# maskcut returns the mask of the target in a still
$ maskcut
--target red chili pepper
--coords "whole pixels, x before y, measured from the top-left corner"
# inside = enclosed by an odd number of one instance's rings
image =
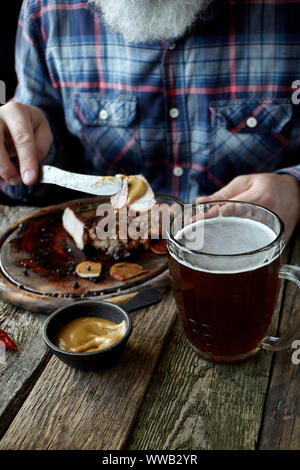
[[[8,335],[4,330],[0,329],[0,341],[3,341],[5,345],[6,348],[12,350],[17,350],[17,346],[14,342]]]

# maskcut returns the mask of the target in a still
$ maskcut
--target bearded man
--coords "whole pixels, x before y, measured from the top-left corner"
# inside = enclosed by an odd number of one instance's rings
[[[49,188],[37,183],[38,161],[89,174],[143,173],[155,189],[179,196],[187,202],[209,198],[236,199],[259,203],[277,212],[285,220],[288,238],[300,219],[300,108],[292,103],[292,83],[300,77],[300,35],[298,25],[300,2],[251,0],[24,0],[20,18],[16,46],[16,66],[19,83],[14,100],[0,108],[0,173],[3,191],[16,200],[49,202],[54,196]],[[19,169],[10,161],[13,155],[18,155]]]

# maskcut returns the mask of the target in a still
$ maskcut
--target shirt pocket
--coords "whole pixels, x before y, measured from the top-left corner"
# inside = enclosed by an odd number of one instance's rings
[[[142,168],[142,161],[139,137],[139,129],[137,125],[137,111],[138,105],[136,97],[122,94],[105,95],[90,93],[77,93],[75,96],[75,117],[79,123],[81,137],[84,147],[89,150],[93,157],[93,161],[97,163],[99,170],[104,166],[107,173],[115,171],[134,174],[140,172]]]
[[[267,99],[263,101],[255,100],[244,100],[226,101],[210,104],[211,120],[211,134],[208,165],[208,170],[210,177],[221,184],[226,183],[239,174],[262,172],[271,172],[281,167],[286,156],[289,139],[290,122],[292,118],[292,105],[289,99],[275,100]]]

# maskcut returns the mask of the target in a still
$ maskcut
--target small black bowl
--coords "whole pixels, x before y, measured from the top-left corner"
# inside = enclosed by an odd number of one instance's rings
[[[52,313],[46,321],[43,328],[43,338],[49,350],[61,360],[70,366],[81,369],[105,369],[111,366],[119,357],[124,347],[132,332],[132,322],[129,313],[156,304],[162,300],[162,294],[158,289],[152,288],[145,288],[136,295],[124,305],[121,307],[113,303],[104,301],[81,300],[60,308]],[[98,351],[82,353],[75,353],[62,350],[55,345],[55,338],[60,328],[75,319],[84,316],[93,316],[107,319],[118,324],[124,320],[126,328],[125,332],[121,339],[110,347]]]
[[[73,367],[81,369],[105,369],[113,364],[120,355],[124,347],[132,332],[132,322],[129,313],[123,308],[110,302],[100,301],[78,301],[73,304],[63,307],[53,312],[46,321],[43,328],[43,337],[46,344],[50,351],[57,356],[60,360]],[[75,353],[66,351],[59,348],[55,345],[55,338],[60,328],[74,319],[86,316],[91,316],[103,318],[118,324],[125,320],[125,333],[119,341],[105,349],[97,351],[81,353]]]

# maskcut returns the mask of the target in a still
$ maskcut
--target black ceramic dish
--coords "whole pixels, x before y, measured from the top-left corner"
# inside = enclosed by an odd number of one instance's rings
[[[44,324],[43,333],[43,337],[46,344],[50,351],[58,357],[62,361],[72,367],[83,369],[105,369],[112,365],[118,358],[131,334],[132,330],[132,322],[129,313],[154,304],[158,302],[162,299],[162,295],[157,289],[149,288],[142,291],[122,307],[112,303],[103,301],[78,301],[73,304],[60,308],[51,314]],[[62,350],[55,345],[55,337],[60,328],[74,319],[83,316],[93,316],[107,319],[118,324],[124,320],[126,327],[125,333],[119,341],[108,348],[98,351],[82,353],[75,353]]]

